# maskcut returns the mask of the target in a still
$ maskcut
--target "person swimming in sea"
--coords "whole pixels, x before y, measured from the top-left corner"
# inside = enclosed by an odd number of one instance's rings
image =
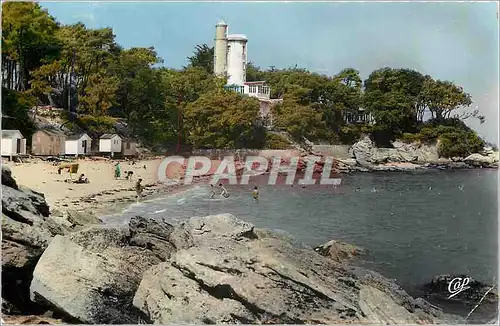
[[[220,195],[224,197],[224,198],[228,198],[229,196],[229,195],[226,189],[222,184],[221,182],[219,185],[219,186],[221,190],[221,191]]]
[[[259,193],[258,188],[259,187],[255,186],[252,192],[252,196],[255,202],[257,202],[259,197]]]
[[[213,184],[210,184],[211,190],[210,198],[212,199],[214,198],[216,193],[215,192]]]

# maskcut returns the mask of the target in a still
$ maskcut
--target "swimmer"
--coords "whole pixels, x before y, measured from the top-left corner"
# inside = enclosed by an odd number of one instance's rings
[[[259,187],[255,186],[252,192],[252,196],[255,202],[257,202],[259,197],[259,193],[258,188]]]
[[[223,185],[222,184],[221,182],[219,185],[219,186],[221,190],[221,191],[220,195],[224,197],[224,198],[228,198],[229,196],[228,192],[227,191]]]
[[[214,184],[210,184],[211,190],[210,198],[213,199],[215,195],[215,191],[213,185]]]

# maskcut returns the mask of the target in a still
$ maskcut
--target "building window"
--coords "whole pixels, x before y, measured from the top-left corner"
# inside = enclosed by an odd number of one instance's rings
[[[249,87],[249,92],[252,93],[257,93],[257,86],[253,85],[252,85],[250,86]]]
[[[130,149],[131,145],[130,141],[129,143],[128,141],[126,144],[126,149]]]

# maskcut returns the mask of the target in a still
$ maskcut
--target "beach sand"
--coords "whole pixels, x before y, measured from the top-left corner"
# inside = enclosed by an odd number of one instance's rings
[[[65,182],[69,177],[69,173],[64,170],[59,175],[57,165],[38,159],[31,159],[27,163],[18,163],[3,161],[3,164],[9,167],[18,184],[27,187],[44,194],[47,202],[52,210],[61,210],[72,209],[91,212],[98,215],[120,211],[124,207],[136,200],[135,184],[139,177],[143,179],[142,183],[145,187],[143,195],[147,197],[163,195],[188,188],[185,186],[170,184],[157,184],[157,172],[161,159],[137,161],[135,165],[125,161],[120,161],[122,175],[120,179],[115,179],[114,174],[116,160],[101,160],[81,159],[72,161],[79,164],[78,173],[72,175],[72,180],[77,180],[82,172],[89,179],[90,183],[84,184]],[[125,180],[125,171],[134,171],[132,180]]]

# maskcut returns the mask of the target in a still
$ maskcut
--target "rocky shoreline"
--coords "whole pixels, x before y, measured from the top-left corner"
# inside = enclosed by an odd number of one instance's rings
[[[190,218],[179,226],[138,216],[122,227],[106,225],[97,217],[73,211],[51,213],[43,195],[17,185],[9,170],[2,167],[2,234],[2,309],[4,321],[10,323],[86,323],[91,324],[126,323],[235,323],[239,324],[280,323],[462,323],[464,318],[446,314],[423,299],[414,299],[395,283],[372,271],[350,265],[349,261],[364,252],[361,248],[333,241],[314,249],[300,244],[272,231],[258,228],[229,214]]]
[[[429,170],[436,169],[440,170],[459,169],[492,168],[498,168],[499,156],[499,152],[487,147],[480,153],[474,153],[464,158],[458,157],[448,159],[440,157],[438,151],[438,144],[430,145],[415,143],[409,144],[398,141],[392,142],[393,148],[377,148],[369,137],[366,136],[351,147],[349,151],[350,159],[339,160],[340,163],[339,172],[361,172],[384,171],[402,171]]]

